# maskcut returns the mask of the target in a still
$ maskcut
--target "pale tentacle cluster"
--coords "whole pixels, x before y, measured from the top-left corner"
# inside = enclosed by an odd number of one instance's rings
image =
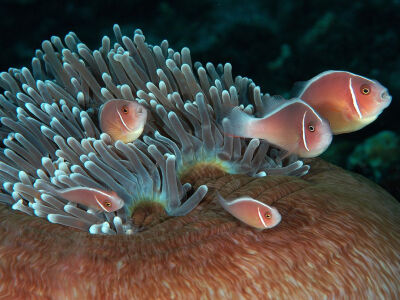
[[[95,233],[110,234],[130,234],[135,232],[130,216],[136,205],[142,201],[155,201],[161,204],[170,216],[185,215],[197,206],[207,192],[207,186],[201,186],[194,190],[191,185],[180,181],[180,175],[199,163],[218,163],[225,172],[255,176],[281,174],[301,176],[310,168],[293,156],[289,157],[284,164],[279,158],[283,151],[257,139],[247,140],[223,134],[230,125],[228,121],[220,119],[220,110],[227,106],[239,106],[249,114],[262,114],[263,104],[268,98],[251,80],[238,76],[233,80],[230,64],[214,66],[208,62],[205,68],[198,63],[193,66],[188,47],[177,53],[168,47],[168,42],[164,41],[158,46],[148,46],[141,31],[136,29],[133,39],[123,36],[116,24],[114,31],[117,41],[112,47],[109,37],[103,37],[101,49],[92,51],[80,41],[74,33],[69,33],[63,41],[57,37],[43,43],[32,62],[32,68],[12,69],[0,74],[0,85],[5,91],[0,97],[1,134],[4,146],[0,158],[0,178],[3,188],[0,201],[28,214],[46,218],[51,222],[62,224]],[[144,135],[133,143],[112,142],[108,135],[100,132],[97,122],[97,113],[101,104],[115,98],[137,101],[148,109],[149,120],[145,127]],[[60,189],[77,186],[85,186],[116,191],[125,202],[125,206],[114,213],[100,212],[67,201],[51,193],[54,188]],[[254,103],[245,107],[239,103]]]

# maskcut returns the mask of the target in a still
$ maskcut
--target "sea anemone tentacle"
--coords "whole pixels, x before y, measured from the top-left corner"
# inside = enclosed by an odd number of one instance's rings
[[[299,176],[307,172],[308,168],[294,156],[280,161],[282,150],[269,145],[266,141],[255,139],[244,139],[227,135],[229,122],[222,118],[226,107],[237,106],[248,114],[259,114],[268,98],[249,78],[237,76],[233,78],[231,65],[193,64],[189,49],[185,47],[179,52],[173,51],[165,40],[158,46],[147,45],[142,31],[136,30],[133,39],[124,36],[116,24],[113,31],[118,42],[113,45],[108,37],[103,37],[101,49],[92,51],[73,33],[68,33],[64,40],[54,37],[43,43],[32,62],[32,72],[26,68],[9,70],[0,74],[0,85],[5,91],[0,97],[1,136],[5,147],[0,155],[0,180],[5,194],[0,198],[0,202],[11,204],[13,208],[61,224],[100,234],[130,234],[138,231],[131,219],[132,213],[144,203],[153,203],[163,208],[168,216],[182,216],[193,210],[207,193],[207,186],[201,185],[195,189],[188,183],[184,183],[186,174],[201,164],[209,164],[231,174],[244,174],[257,177],[273,174],[294,175]],[[107,134],[102,134],[97,123],[97,114],[102,103],[115,98],[138,102],[149,110],[149,117],[142,136],[133,143],[113,142]],[[115,191],[125,202],[125,207],[113,213],[97,211],[61,198],[54,190],[83,186]]]
[[[89,137],[79,141],[74,137],[65,138],[59,135],[55,135],[52,140],[58,149],[55,153],[55,159],[44,157],[38,162],[42,165],[36,172],[25,166],[29,173],[17,171],[23,165],[21,161],[15,166],[1,162],[1,169],[6,190],[11,193],[12,197],[3,197],[5,202],[13,204],[13,208],[38,217],[47,218],[50,222],[57,223],[97,233],[95,224],[102,224],[100,232],[104,234],[110,234],[121,233],[121,226],[117,229],[109,214],[97,212],[94,217],[90,210],[72,203],[68,203],[57,195],[53,190],[82,186],[115,190],[126,202],[126,206],[115,214],[121,219],[123,233],[128,234],[134,231],[130,220],[130,216],[136,205],[144,201],[157,201],[164,206],[167,214],[172,216],[185,215],[195,208],[202,199],[207,191],[207,186],[201,186],[189,197],[185,196],[191,191],[190,184],[181,184],[176,173],[175,157],[172,152],[161,154],[154,145],[147,146],[139,142],[141,150],[131,143],[127,144],[118,141],[114,144],[106,134],[102,134],[99,140]],[[14,155],[22,160],[22,147],[13,148],[18,151]],[[165,139],[161,139],[162,149],[169,149]],[[26,142],[20,139],[25,146],[30,147]],[[6,149],[6,154],[14,150]]]

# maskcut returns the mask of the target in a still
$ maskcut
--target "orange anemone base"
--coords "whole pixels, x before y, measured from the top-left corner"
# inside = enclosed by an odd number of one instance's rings
[[[241,297],[248,299],[320,299],[324,298],[371,299],[396,299],[400,294],[400,204],[381,188],[362,177],[345,171],[319,159],[309,160],[311,172],[302,178],[282,176],[258,178],[209,172],[207,176],[199,176],[193,185],[208,183],[210,188],[205,200],[191,213],[185,217],[165,218],[138,234],[131,236],[95,236],[13,211],[4,206],[0,206],[0,299],[198,299],[202,296],[211,299],[235,299]],[[248,195],[278,208],[282,216],[282,223],[271,230],[259,231],[248,227],[225,212],[215,201],[216,188],[227,199]]]

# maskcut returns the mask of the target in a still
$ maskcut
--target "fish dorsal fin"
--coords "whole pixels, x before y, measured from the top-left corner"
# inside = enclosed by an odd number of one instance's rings
[[[286,102],[284,101],[288,101],[283,96],[277,95],[271,96],[267,95],[263,97],[263,108],[262,115],[265,115],[271,112],[276,110]]]
[[[300,82],[295,82],[292,89],[291,88],[290,95],[292,97],[297,97],[302,94],[304,90],[307,85],[308,81],[298,81]]]
[[[281,110],[286,107],[295,103],[298,102],[303,104],[304,102],[298,98],[293,98],[288,100],[281,96],[272,96],[265,100],[263,104],[264,105],[264,109],[263,118],[267,117]]]
[[[291,97],[293,97],[302,98],[300,97],[307,88],[313,83],[323,77],[330,74],[340,72],[347,72],[345,71],[327,70],[315,76],[309,80],[305,81],[301,81],[297,82],[294,84],[290,94]]]

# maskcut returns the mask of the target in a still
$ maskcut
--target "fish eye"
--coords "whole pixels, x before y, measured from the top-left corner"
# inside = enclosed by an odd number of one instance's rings
[[[128,106],[124,105],[122,108],[122,112],[125,114],[129,113],[128,112]]]
[[[314,125],[310,124],[308,125],[308,129],[310,132],[314,132],[315,130],[315,129]]]
[[[106,201],[105,204],[105,206],[110,207],[112,206],[110,205],[112,205],[110,201]]]
[[[269,213],[271,212],[266,212],[265,214],[265,218],[269,219],[273,216]]]
[[[362,94],[367,95],[370,93],[370,87],[367,85],[362,85],[360,89]]]

